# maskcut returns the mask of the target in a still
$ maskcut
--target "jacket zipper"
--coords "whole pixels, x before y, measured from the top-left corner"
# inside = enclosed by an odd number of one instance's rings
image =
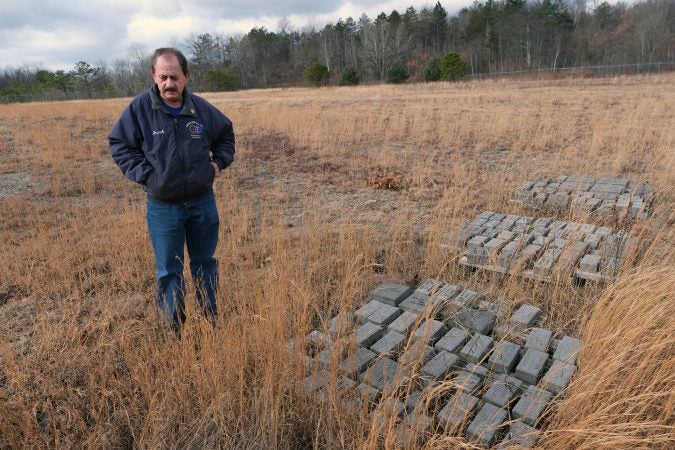
[[[186,197],[188,192],[187,169],[185,160],[180,143],[179,129],[178,122],[178,118],[174,118],[175,129],[176,143],[176,148],[182,164],[183,166],[182,174],[183,178],[183,193],[182,197]]]

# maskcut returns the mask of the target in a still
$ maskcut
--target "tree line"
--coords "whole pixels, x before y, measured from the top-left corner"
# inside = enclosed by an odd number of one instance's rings
[[[588,0],[478,0],[451,17],[440,2],[418,11],[412,6],[403,11],[382,12],[375,19],[363,14],[356,19],[349,17],[324,26],[293,30],[282,20],[276,33],[259,26],[242,35],[207,32],[187,36],[181,45],[191,62],[191,83],[194,89],[214,91],[299,85],[304,82],[315,84],[356,84],[362,81],[385,81],[389,82],[451,80],[467,75],[551,69],[594,65],[639,64],[673,60],[675,49],[675,0],[646,0],[631,4],[606,2],[589,4]],[[90,96],[101,91],[116,95],[134,95],[148,86],[149,50],[141,44],[132,44],[125,58],[95,65],[79,60],[71,71],[58,70],[54,72],[38,67],[5,68],[0,74],[0,96],[33,93],[78,91]]]

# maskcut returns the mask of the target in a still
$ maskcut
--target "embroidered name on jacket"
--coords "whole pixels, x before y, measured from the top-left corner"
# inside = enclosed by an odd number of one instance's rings
[[[186,126],[188,130],[190,135],[193,139],[197,139],[201,138],[203,131],[203,125],[197,122],[194,121],[190,121]]]

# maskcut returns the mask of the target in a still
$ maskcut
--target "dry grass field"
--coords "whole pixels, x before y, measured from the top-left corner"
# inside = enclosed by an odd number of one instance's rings
[[[180,342],[165,335],[154,304],[154,263],[145,225],[145,202],[142,190],[125,180],[109,156],[107,134],[129,99],[0,105],[0,448],[394,448],[391,427],[379,430],[367,414],[350,415],[338,402],[317,403],[299,394],[293,384],[304,370],[286,351],[286,341],[322,326],[339,310],[353,310],[384,279],[413,285],[429,277],[475,287],[484,292],[532,303],[548,312],[546,327],[583,338],[576,377],[548,414],[546,431],[538,443],[542,448],[674,448],[675,439],[675,74],[659,76],[525,81],[493,81],[340,88],[270,90],[204,95],[233,119],[237,136],[236,162],[215,184],[222,222],[218,256],[221,268],[220,315],[215,329],[192,313]],[[657,193],[653,215],[630,228],[641,244],[616,281],[604,287],[590,283],[580,287],[562,279],[544,284],[459,269],[458,252],[438,246],[446,235],[484,210],[533,214],[507,202],[512,190],[538,175],[626,176],[633,183],[649,181]],[[440,433],[425,443],[426,448],[474,448],[459,437]]]

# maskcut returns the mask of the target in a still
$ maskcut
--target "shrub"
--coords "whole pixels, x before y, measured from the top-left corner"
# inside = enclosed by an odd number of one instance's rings
[[[225,68],[223,69],[211,69],[206,72],[204,78],[204,84],[206,89],[212,91],[233,91],[238,89],[239,85],[239,81],[237,75],[232,69]]]
[[[318,87],[319,86],[326,84],[329,78],[329,70],[325,65],[315,62],[306,68],[303,73],[303,76],[307,83]]]
[[[428,63],[425,69],[424,74],[425,81],[429,82],[438,81],[441,79],[441,61],[438,57],[433,57]]]
[[[406,69],[404,65],[398,62],[391,65],[387,73],[387,82],[397,84],[404,83],[408,78],[408,74]]]
[[[461,78],[465,75],[466,64],[463,62],[458,54],[454,52],[449,52],[443,59],[441,63],[441,79],[446,80],[456,80]]]
[[[358,85],[360,81],[359,77],[354,67],[348,67],[342,72],[341,77],[339,84],[342,86],[349,86]]]

